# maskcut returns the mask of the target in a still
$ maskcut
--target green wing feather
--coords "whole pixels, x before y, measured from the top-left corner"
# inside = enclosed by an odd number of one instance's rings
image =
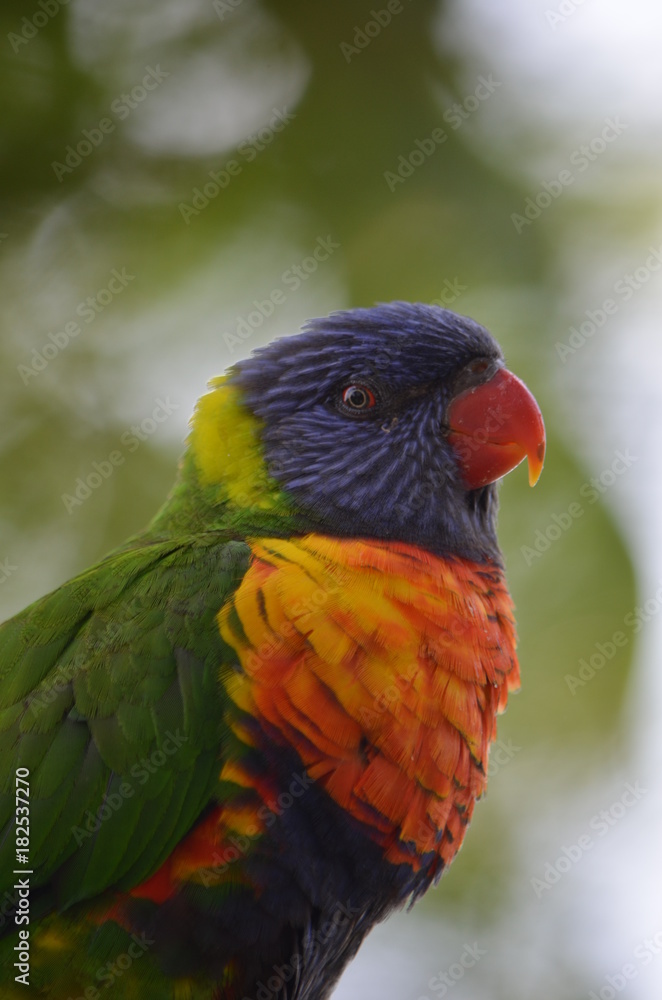
[[[112,887],[129,888],[144,880],[160,865],[213,797],[222,758],[223,691],[218,672],[229,654],[218,633],[215,617],[227,597],[238,585],[248,565],[249,550],[246,544],[211,533],[172,541],[136,541],[37,602],[0,627],[0,878],[0,894],[10,890],[16,878],[15,807],[15,772],[19,766],[30,771],[30,854],[33,919],[55,907],[61,910]]]

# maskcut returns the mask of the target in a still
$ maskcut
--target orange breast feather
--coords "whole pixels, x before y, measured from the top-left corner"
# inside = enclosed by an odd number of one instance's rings
[[[229,694],[238,707],[264,722],[297,751],[307,771],[343,809],[359,820],[393,863],[406,862],[418,868],[425,853],[433,851],[447,864],[460,846],[475,801],[485,788],[489,746],[496,734],[496,716],[519,681],[511,603],[500,568],[459,559],[437,557],[411,545],[309,535],[298,540],[262,539],[252,541],[253,561],[233,599],[217,616],[222,636],[236,651],[244,671],[226,680]]]

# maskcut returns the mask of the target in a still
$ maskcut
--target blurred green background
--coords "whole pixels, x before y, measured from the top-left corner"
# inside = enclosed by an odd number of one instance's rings
[[[656,317],[660,239],[659,147],[660,143],[659,15],[652,3],[507,2],[400,0],[319,4],[282,0],[41,0],[32,4],[5,0],[0,15],[0,297],[0,617],[6,617],[98,558],[144,524],[169,490],[194,402],[209,378],[254,348],[329,310],[399,298],[437,303],[470,315],[490,328],[543,407],[548,430],[548,464],[534,493],[521,468],[503,483],[500,531],[518,616],[523,686],[501,721],[488,798],[479,805],[465,848],[436,892],[374,933],[337,989],[339,999],[422,1000],[446,995],[477,1000],[577,1000],[595,993],[635,998],[661,995],[662,960],[643,943],[662,930],[657,837],[660,808],[658,715],[662,695],[654,666],[659,637],[659,486],[649,459],[659,454],[659,349]],[[108,455],[119,449],[123,460],[106,477]],[[475,944],[479,956],[470,968],[460,961]]]

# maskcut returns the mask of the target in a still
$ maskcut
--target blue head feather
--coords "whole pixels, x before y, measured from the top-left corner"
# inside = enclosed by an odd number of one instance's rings
[[[438,554],[454,554],[479,560],[500,559],[495,530],[496,490],[493,485],[470,491],[463,487],[457,460],[446,438],[446,410],[453,396],[478,380],[468,381],[467,366],[478,359],[488,361],[492,370],[504,361],[497,343],[483,326],[450,311],[427,305],[395,302],[370,308],[342,311],[308,322],[301,334],[271,343],[234,367],[231,381],[240,388],[245,406],[262,421],[261,435],[269,471],[290,496],[307,521],[328,534],[398,540],[418,544]],[[355,413],[342,403],[343,389],[354,383],[366,387],[375,397],[375,406]]]

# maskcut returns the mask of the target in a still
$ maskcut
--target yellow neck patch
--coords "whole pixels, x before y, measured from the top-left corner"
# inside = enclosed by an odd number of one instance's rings
[[[283,504],[283,496],[278,486],[268,475],[258,431],[258,423],[241,404],[239,391],[228,383],[228,376],[222,376],[211,381],[212,391],[199,399],[192,420],[192,430],[189,438],[201,484],[222,487],[229,500],[241,507],[258,507],[264,510],[272,510]]]

